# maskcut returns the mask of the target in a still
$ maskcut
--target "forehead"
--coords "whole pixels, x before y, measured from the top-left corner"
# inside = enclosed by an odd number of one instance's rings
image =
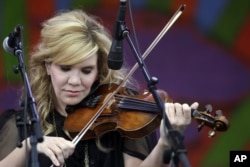
[[[86,59],[82,61],[77,62],[79,63],[72,64],[72,66],[96,66],[97,64],[97,56],[98,58],[97,54],[93,54]]]

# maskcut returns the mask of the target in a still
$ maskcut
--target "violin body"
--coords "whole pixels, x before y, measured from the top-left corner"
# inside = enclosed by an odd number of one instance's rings
[[[131,138],[135,138],[142,137],[154,131],[160,124],[162,118],[162,114],[158,110],[153,100],[152,95],[148,92],[142,95],[130,95],[127,90],[122,88],[116,95],[109,100],[106,106],[102,110],[101,114],[96,118],[88,129],[83,137],[83,140],[94,138],[101,136],[106,133],[110,131],[117,131],[123,136]],[[88,127],[88,122],[92,120],[103,105],[110,94],[112,92],[116,89],[117,85],[101,85],[94,93],[83,102],[81,107],[79,107],[70,113],[64,123],[64,129],[68,131],[73,137],[79,133],[84,127]],[[165,101],[167,97],[166,91],[158,91],[159,94],[162,100]]]

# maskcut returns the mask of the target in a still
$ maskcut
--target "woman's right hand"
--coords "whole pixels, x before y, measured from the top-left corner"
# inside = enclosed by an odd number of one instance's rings
[[[48,157],[49,157],[52,162],[55,166],[61,166],[65,163],[65,159],[66,159],[74,152],[75,146],[72,142],[65,139],[61,137],[56,137],[44,136],[44,141],[40,143],[37,144],[37,151],[44,154]]]

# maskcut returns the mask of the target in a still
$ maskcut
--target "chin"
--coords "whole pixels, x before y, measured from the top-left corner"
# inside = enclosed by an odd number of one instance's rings
[[[68,100],[70,101],[65,101],[66,103],[65,104],[73,106],[74,105],[76,105],[80,103],[82,101],[80,100]]]

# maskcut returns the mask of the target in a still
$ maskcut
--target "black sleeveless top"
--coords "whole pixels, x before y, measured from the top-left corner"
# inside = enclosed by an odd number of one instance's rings
[[[155,133],[149,135],[142,138],[134,139],[123,138],[116,132],[110,132],[101,137],[101,142],[104,147],[112,148],[112,151],[106,153],[99,150],[96,144],[96,140],[92,139],[85,141],[81,141],[77,144],[74,153],[66,160],[66,167],[84,167],[87,159],[89,167],[124,167],[123,153],[126,153],[130,155],[138,158],[142,160],[145,159],[155,145],[156,143],[156,137]],[[16,126],[16,120],[13,115],[5,118],[1,121],[2,125],[6,123],[5,125],[0,127],[0,136],[2,137],[8,135],[5,133],[10,133],[17,137],[18,137],[18,132]],[[56,123],[57,135],[64,138],[69,139],[62,129],[65,118],[55,111],[54,114],[55,120],[52,113],[49,115],[48,120],[52,124],[54,119]],[[8,143],[8,140],[0,140],[0,147],[1,145],[0,155],[3,154],[7,155],[10,150],[15,149],[16,143]],[[39,165],[42,167],[51,167],[52,163],[49,158],[42,154],[38,154]],[[7,145],[9,147],[8,151],[2,152]],[[3,128],[14,129],[10,131],[3,130]],[[48,136],[57,136],[53,133]],[[16,113],[11,110],[13,114]],[[32,157],[30,155],[29,159]]]

